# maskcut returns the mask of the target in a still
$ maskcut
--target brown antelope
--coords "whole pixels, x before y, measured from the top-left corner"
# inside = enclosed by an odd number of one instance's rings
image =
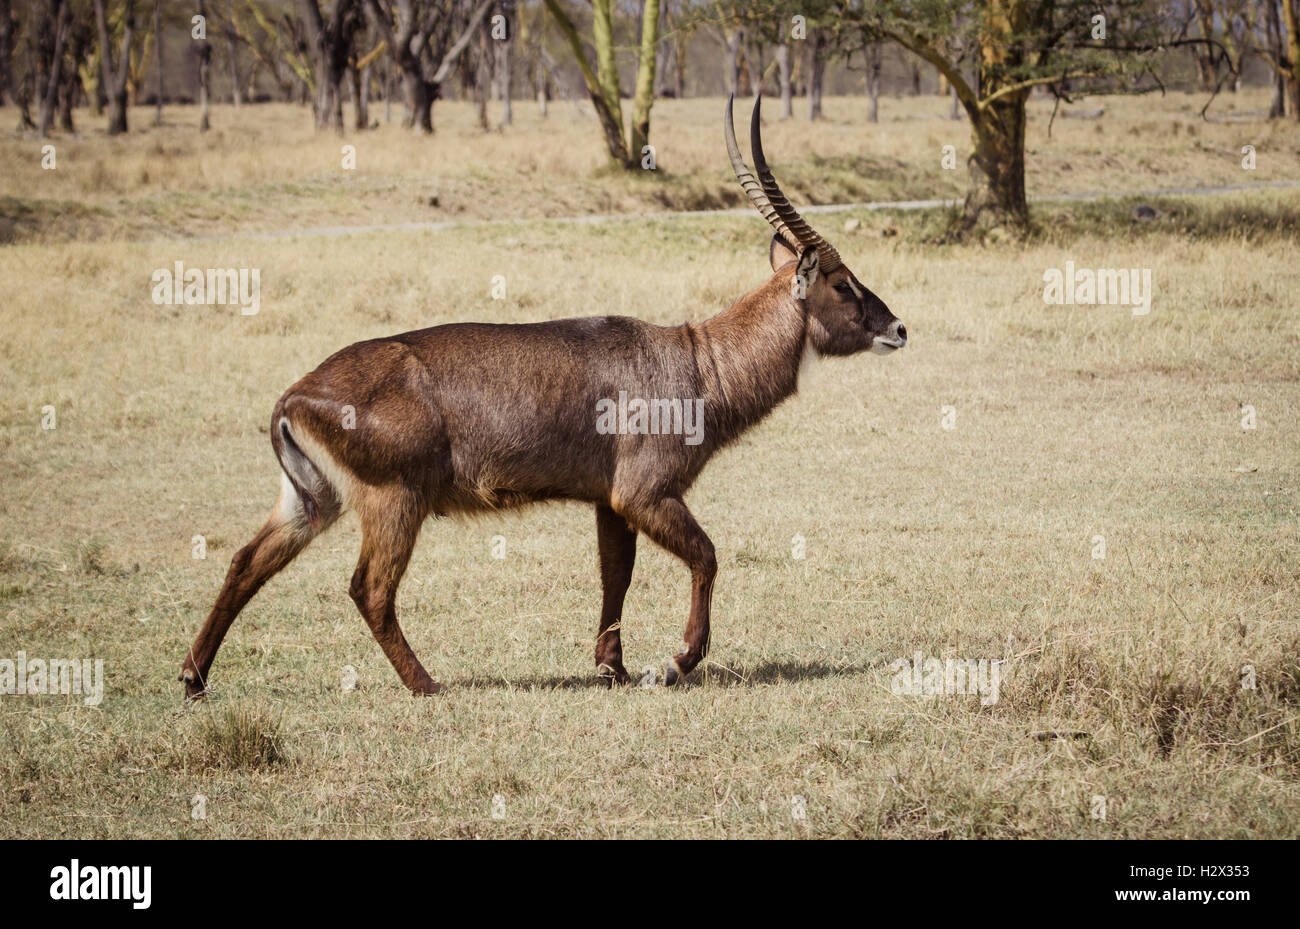
[[[595,646],[597,672],[613,682],[626,683],[619,628],[640,532],[687,564],[693,591],[683,647],[665,665],[664,680],[671,685],[690,673],[707,654],[715,548],[682,499],[710,457],[794,393],[805,354],[848,355],[868,349],[884,354],[905,346],[906,332],[899,319],[844,266],[838,254],[791,206],[766,165],[760,139],[760,102],[756,98],[750,124],[755,175],[746,167],[737,144],[728,100],[723,129],[730,160],[743,190],[775,231],[769,250],[772,278],[718,315],[702,323],[663,327],[626,317],[604,316],[515,325],[452,324],[354,344],[332,356],[284,393],[271,414],[271,441],[283,474],[279,502],[261,531],[235,555],[217,601],[184,662],[181,674],[189,698],[203,694],[216,651],[235,617],[258,589],[349,509],[359,516],[363,542],[349,593],[405,686],[419,695],[441,690],[410,649],[394,612],[398,587],[426,517],[514,507],[551,498],[594,504],[603,600]],[[599,428],[600,411],[627,397],[654,398],[674,428],[654,435],[641,415],[618,429]],[[703,430],[684,439],[678,422],[681,401],[703,411]]]

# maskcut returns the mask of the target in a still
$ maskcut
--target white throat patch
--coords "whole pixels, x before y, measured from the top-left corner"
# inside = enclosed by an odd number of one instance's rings
[[[815,361],[821,358],[813,345],[810,336],[806,333],[799,367],[797,377],[797,386],[802,385],[805,377],[811,370],[814,366]]]

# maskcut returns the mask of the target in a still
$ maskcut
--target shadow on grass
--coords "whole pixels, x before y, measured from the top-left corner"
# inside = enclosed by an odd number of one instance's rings
[[[876,668],[858,663],[845,665],[821,661],[776,660],[759,662],[755,665],[730,668],[715,664],[706,669],[697,668],[685,682],[685,688],[701,687],[744,687],[858,676],[870,673]],[[569,675],[528,676],[510,679],[480,675],[443,681],[452,689],[569,690],[606,689],[610,686],[593,672],[589,674]],[[638,675],[634,673],[633,687]]]

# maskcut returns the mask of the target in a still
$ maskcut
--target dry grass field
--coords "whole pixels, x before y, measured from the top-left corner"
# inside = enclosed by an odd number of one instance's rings
[[[152,128],[153,110],[136,110],[130,137],[107,139],[100,119],[78,113],[82,137],[54,138],[58,169],[42,170],[40,140],[0,138],[0,241],[176,238],[321,227],[747,207],[721,148],[721,99],[658,101],[653,112],[657,171],[628,174],[606,170],[595,117],[570,103],[556,102],[545,120],[531,103],[516,104],[514,126],[484,134],[477,126],[474,107],[449,102],[435,107],[436,137],[430,142],[399,128],[400,106],[393,106],[393,123],[384,123],[382,105],[371,110],[380,127],[369,133],[317,134],[302,107],[213,108],[213,131],[199,136],[196,108],[169,108],[162,130]],[[1204,94],[1089,100],[1063,111],[1106,109],[1102,120],[1055,118],[1049,101],[1034,101],[1028,147],[1028,187],[1038,195],[1092,191],[1145,190],[1300,178],[1300,149],[1294,122],[1265,121],[1267,95],[1254,91],[1217,97],[1208,123],[1200,118]],[[811,129],[802,117],[786,122],[769,120],[770,156],[790,197],[800,204],[948,198],[965,195],[968,123],[948,119],[947,100],[931,97],[881,99],[881,124],[867,125],[864,98],[828,98],[825,119]],[[1257,169],[1243,172],[1241,148],[1248,143],[1257,149]],[[956,149],[957,170],[940,167],[945,144]],[[343,170],[343,145],[356,146],[355,169]],[[743,137],[748,103],[736,106]]]
[[[56,141],[58,169],[42,173],[35,139],[0,139],[0,206],[8,243],[0,247],[0,656],[103,658],[107,691],[98,707],[73,696],[0,696],[0,837],[1297,837],[1300,833],[1300,190],[1154,200],[1159,218],[1134,224],[1128,199],[1039,207],[1040,233],[1025,243],[926,244],[942,214],[853,211],[815,218],[855,271],[908,326],[906,351],[815,364],[791,401],[707,468],[688,501],[719,549],[711,655],[685,688],[603,688],[590,659],[600,600],[592,512],[553,504],[469,523],[429,522],[398,600],[405,633],[445,694],[410,698],[346,596],[359,536],[348,517],[269,584],[236,622],[214,666],[210,700],[186,707],[175,674],[236,550],[259,528],[279,488],[266,428],[280,392],[334,350],[352,341],[458,320],[526,321],[614,312],[665,324],[706,318],[766,279],[767,231],[757,215],[675,217],[666,211],[738,205],[717,126],[720,100],[656,105],[661,176],[625,178],[599,171],[594,124],[559,103],[546,126],[523,104],[513,130],[481,136],[467,107],[439,104],[432,141],[385,128],[357,139],[313,136],[302,110],[252,108],[244,128],[218,107],[213,134],[200,141],[185,109],[156,132],[142,109],[129,139],[110,140],[82,113],[83,138]],[[1196,96],[1107,101],[1103,120],[1056,120],[1036,103],[1030,143],[1031,194],[1300,179],[1300,128],[1251,117],[1203,124]],[[966,152],[966,125],[943,120],[944,100],[884,100],[880,127],[855,123],[862,100],[831,99],[826,124],[773,124],[766,149],[796,203],[958,195],[964,178],[939,167],[941,144]],[[629,670],[660,664],[679,644],[690,594],[686,569],[642,539],[622,632]],[[261,310],[154,304],[149,275],[174,265],[261,269]],[[1080,267],[1152,269],[1152,308],[1045,305],[1043,273],[1070,260]],[[999,698],[896,694],[891,662],[923,657],[1005,661]],[[453,228],[254,238],[234,233],[451,219],[507,221]],[[650,212],[601,223],[555,223],[544,216]],[[1212,111],[1254,113],[1264,99],[1245,94]],[[357,171],[337,170],[343,143],[358,145]],[[1244,144],[1257,146],[1258,169],[1241,170]],[[505,299],[490,297],[493,276],[506,276]]]

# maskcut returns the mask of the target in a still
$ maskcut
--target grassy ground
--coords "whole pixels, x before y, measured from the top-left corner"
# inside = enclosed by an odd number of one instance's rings
[[[359,539],[350,518],[321,539],[261,593],[235,625],[214,667],[214,697],[187,710],[174,676],[235,552],[261,524],[279,488],[265,426],[283,388],[346,342],[457,319],[521,321],[612,311],[666,323],[707,317],[765,278],[766,234],[757,217],[630,220],[591,226],[541,223],[302,240],[147,243],[125,239],[132,204],[171,199],[129,183],[120,194],[73,193],[115,216],[111,242],[19,241],[0,250],[6,300],[0,350],[0,656],[103,657],[108,691],[98,708],[71,697],[0,697],[0,836],[882,836],[1295,837],[1300,831],[1300,528],[1300,347],[1297,191],[1158,202],[1161,219],[1134,225],[1126,202],[1043,209],[1034,241],[938,248],[920,243],[940,215],[839,214],[820,223],[855,270],[908,325],[908,349],[814,366],[799,395],[706,470],[689,501],[720,553],[711,662],[684,690],[598,687],[590,659],[599,598],[592,513],[577,506],[545,506],[502,518],[428,524],[398,602],[408,639],[447,693],[424,701],[407,696],[345,594]],[[624,619],[628,669],[660,664],[679,642],[689,600],[686,570],[643,540]],[[149,274],[180,259],[190,267],[260,267],[262,311],[153,305]],[[925,657],[1007,659],[999,701],[893,694],[889,663],[920,651]],[[1044,305],[1042,273],[1073,259],[1079,266],[1152,268],[1153,310]],[[286,144],[284,163],[251,152],[203,183],[205,192],[324,177]],[[327,205],[291,198],[301,215],[270,206],[230,225],[323,220]],[[538,190],[552,169],[580,186],[588,164],[539,153]],[[1236,158],[1216,177],[1166,151],[1167,170],[1232,183],[1243,173]],[[704,153],[708,104],[700,109],[699,167],[722,189],[721,152]],[[846,122],[813,133],[814,149],[849,151]],[[897,158],[872,130],[854,131],[865,158]],[[903,170],[881,179],[885,193],[948,193],[907,188]],[[789,126],[769,146],[789,159],[798,130]],[[1154,126],[1191,118],[1176,108],[1147,116]],[[1149,183],[1117,167],[1108,186]],[[507,299],[488,297],[495,274],[507,276]],[[495,148],[487,173],[516,170]],[[56,407],[57,429],[39,428],[44,405]],[[206,537],[207,559],[192,558],[192,536]],[[104,139],[77,142],[110,161]],[[1242,429],[1243,404],[1255,408],[1256,429]],[[553,209],[520,201],[519,214]]]
[[[415,137],[384,117],[381,105],[371,112],[380,129],[338,136],[313,132],[309,110],[293,106],[214,107],[212,132],[198,135],[196,108],[169,108],[164,128],[154,130],[152,109],[133,110],[131,135],[110,140],[103,133],[104,118],[78,113],[79,136],[53,138],[57,168],[43,170],[40,139],[10,135],[0,139],[0,241],[179,237],[330,226],[740,207],[744,203],[722,151],[720,99],[657,102],[653,126],[657,171],[606,171],[595,119],[569,103],[556,103],[545,120],[533,104],[519,103],[513,127],[484,134],[470,104],[438,104],[434,139]],[[1300,127],[1293,121],[1266,121],[1267,91],[1253,90],[1217,98],[1208,123],[1200,118],[1204,94],[1086,100],[1077,111],[1106,110],[1103,119],[1052,119],[1050,103],[1032,102],[1027,183],[1031,195],[1217,185],[1300,177]],[[805,120],[768,121],[769,154],[791,199],[804,204],[960,197],[964,192],[969,123],[949,120],[946,99],[922,97],[882,100],[880,124],[865,124],[866,100],[833,97],[825,103],[826,119],[811,130]],[[1241,148],[1256,148],[1256,169],[1243,171]],[[343,169],[342,145],[356,147],[355,170]],[[738,131],[747,136],[748,101],[737,106]],[[945,145],[953,145],[956,169],[943,169]]]

